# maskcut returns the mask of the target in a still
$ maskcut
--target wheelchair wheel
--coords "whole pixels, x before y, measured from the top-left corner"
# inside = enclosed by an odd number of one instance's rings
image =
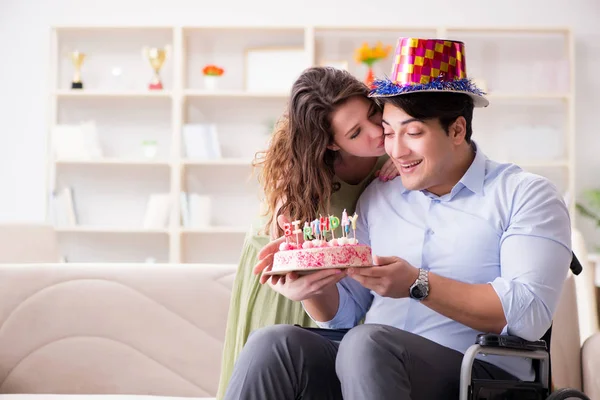
[[[571,399],[590,400],[588,396],[577,390],[572,389],[568,388],[564,388],[553,392],[546,400],[566,400]]]

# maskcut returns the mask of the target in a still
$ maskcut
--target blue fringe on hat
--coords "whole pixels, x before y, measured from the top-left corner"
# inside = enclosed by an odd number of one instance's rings
[[[480,96],[487,94],[480,90],[472,81],[467,78],[451,81],[443,80],[439,78],[436,78],[426,84],[410,84],[400,85],[395,83],[388,79],[377,79],[372,84],[372,88],[369,95],[371,97],[388,97],[415,92],[424,91],[455,91],[469,93]]]

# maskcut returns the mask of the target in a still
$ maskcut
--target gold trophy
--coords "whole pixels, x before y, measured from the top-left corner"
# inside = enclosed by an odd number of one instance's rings
[[[165,61],[167,57],[170,52],[170,46],[168,45],[163,48],[149,47],[144,47],[143,52],[144,56],[150,61],[151,66],[154,70],[154,74],[152,80],[149,85],[149,90],[162,90],[163,86],[160,77],[159,72]]]
[[[83,89],[83,84],[81,80],[81,67],[85,58],[85,54],[78,51],[74,51],[67,54],[75,68],[75,72],[71,86],[72,89]]]

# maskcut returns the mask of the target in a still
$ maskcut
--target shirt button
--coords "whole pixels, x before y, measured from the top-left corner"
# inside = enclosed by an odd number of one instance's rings
[[[425,233],[426,233],[427,236],[430,236],[434,234],[434,231],[431,229],[427,229]]]
[[[441,203],[440,202],[440,200],[438,199],[432,199],[432,203],[435,204]]]

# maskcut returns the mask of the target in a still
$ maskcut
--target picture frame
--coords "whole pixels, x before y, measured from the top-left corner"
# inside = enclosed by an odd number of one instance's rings
[[[245,55],[244,78],[244,89],[249,92],[268,93],[277,93],[288,92],[291,88],[294,82],[306,68],[310,67],[309,57],[307,51],[302,47],[265,47],[261,48],[251,48],[246,50]]]

